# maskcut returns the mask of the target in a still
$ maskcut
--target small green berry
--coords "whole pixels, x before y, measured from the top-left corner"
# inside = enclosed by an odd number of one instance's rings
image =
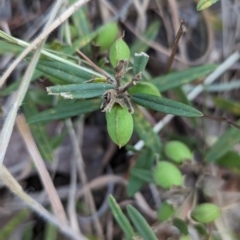
[[[107,129],[110,136],[114,143],[116,143],[120,148],[127,144],[131,137],[133,132],[133,121],[132,114],[130,114],[127,108],[122,108],[119,104],[115,104],[111,110],[110,112],[106,112]]]
[[[205,203],[205,204],[198,205],[192,212],[191,217],[198,222],[203,223],[210,223],[214,221],[221,216],[221,211],[219,207],[213,204],[209,203]]]
[[[96,38],[94,40],[94,44],[97,44],[95,45],[100,46],[100,50],[103,51],[110,48],[111,46],[117,38],[118,36],[118,27],[117,23],[113,22],[111,22],[104,25],[98,30],[98,34]]]
[[[128,90],[129,94],[141,93],[148,94],[149,94],[161,97],[161,95],[159,91],[156,86],[150,83],[146,82],[138,82],[140,83],[136,83],[138,84],[128,89],[130,90]]]
[[[192,159],[192,154],[189,148],[183,143],[179,141],[169,141],[164,147],[164,152],[166,156],[167,157],[171,160],[177,163],[181,163],[185,160],[190,159]]]
[[[130,50],[127,44],[120,38],[111,46],[109,54],[109,58],[111,63],[114,68],[117,66],[119,61],[121,60],[125,60],[130,58]]]
[[[153,176],[155,180],[156,184],[164,188],[168,189],[172,187],[173,186],[181,186],[183,181],[183,178],[181,173],[177,167],[173,164],[169,162],[165,161],[160,161],[157,165],[153,171]]]

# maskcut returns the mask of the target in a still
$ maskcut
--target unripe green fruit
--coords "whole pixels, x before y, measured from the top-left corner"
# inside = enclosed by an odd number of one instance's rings
[[[112,46],[111,46],[109,54],[109,58],[111,63],[114,68],[117,66],[119,61],[122,60],[129,59],[130,57],[130,50],[127,44],[121,38],[117,40],[116,41]]]
[[[131,137],[133,132],[133,119],[127,108],[122,108],[119,104],[115,104],[111,110],[110,112],[106,112],[107,128],[109,134],[114,143],[116,143],[120,148],[125,145],[127,144]]]
[[[155,168],[153,172],[153,176],[155,180],[156,184],[164,188],[168,189],[172,186],[181,186],[183,181],[183,178],[181,173],[177,167],[173,164],[166,161],[160,161]]]
[[[117,38],[118,36],[118,26],[115,22],[111,22],[104,25],[98,30],[99,32],[97,36],[94,40],[94,43],[98,46],[100,46],[100,50],[103,51],[111,47],[111,46]]]
[[[219,207],[213,204],[209,203],[205,203],[198,206],[193,210],[191,215],[193,219],[197,221],[197,222],[204,223],[209,223],[214,221],[221,216],[221,211]]]
[[[168,202],[163,202],[160,206],[157,211],[158,220],[161,222],[165,221],[171,217],[173,215],[174,211],[174,209],[172,205],[167,203]]]
[[[129,89],[128,91],[130,95],[131,94],[140,93],[149,94],[161,97],[161,95],[159,91],[156,86],[150,83],[146,82],[141,82],[137,83],[137,85],[130,88]]]
[[[190,159],[192,159],[192,154],[189,148],[183,143],[179,141],[169,141],[164,147],[164,152],[167,157],[171,160],[177,163],[181,163],[185,160]]]

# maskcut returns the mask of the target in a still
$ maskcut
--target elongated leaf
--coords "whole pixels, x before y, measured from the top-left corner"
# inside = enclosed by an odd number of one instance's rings
[[[80,84],[73,84],[63,85],[48,87],[47,90],[48,94],[53,95],[60,95],[65,98],[74,99],[78,98],[79,99],[84,99],[98,97],[104,94],[105,91],[113,88],[113,86],[109,84],[103,83],[84,83]]]
[[[30,128],[39,150],[42,157],[45,161],[53,161],[53,149],[49,143],[50,141],[49,137],[46,130],[46,127],[40,123],[30,124]],[[36,106],[32,100],[31,97],[32,96],[28,93],[25,98],[23,106],[24,112],[26,116],[27,120],[32,116],[39,114]]]
[[[178,72],[171,73],[167,75],[158,77],[151,80],[151,84],[152,82],[158,88],[160,92],[163,92],[173,88],[178,87],[191,82],[199,78],[202,78],[216,69],[217,65],[211,64],[210,65],[206,65],[198,67],[194,67],[189,69]]]
[[[161,144],[159,136],[153,131],[153,127],[151,125],[146,119],[143,115],[141,111],[139,109],[135,109],[133,116],[134,124],[134,130],[138,135],[145,143],[145,145],[149,147],[154,152],[160,154],[161,150]]]
[[[132,206],[130,205],[127,206],[127,211],[130,218],[140,235],[145,240],[157,240],[157,238],[150,226],[148,224],[144,217]]]
[[[139,179],[145,181],[143,182],[153,183],[154,181],[151,170],[144,169],[138,168],[133,168],[130,173],[135,177]]]
[[[4,227],[1,228],[0,233],[0,240],[3,240],[10,239],[9,236],[11,236],[14,231],[19,225],[23,223],[26,218],[27,218],[30,213],[29,210],[23,210],[16,214],[17,213],[15,213],[14,217],[5,224]]]
[[[217,107],[218,107],[231,113],[235,113],[234,114],[239,116],[240,114],[240,104],[239,102],[225,99],[224,98],[216,97],[217,98],[213,98],[213,100]]]
[[[41,59],[38,63],[37,68],[40,71],[48,75],[61,80],[68,83],[83,83],[84,81],[92,79],[98,76],[99,75],[94,75],[93,72],[89,71],[89,69],[83,67],[79,68],[72,66],[74,65],[69,65],[65,63],[58,61],[45,60]]]
[[[154,40],[156,37],[158,33],[160,28],[160,24],[159,21],[154,21],[156,22],[151,23],[144,34],[143,35],[147,41],[148,40],[150,42]],[[148,50],[149,46],[150,45],[146,43],[139,39],[134,42],[134,44],[130,47],[132,56],[134,53],[145,52]]]
[[[200,11],[204,9],[208,8],[214,4],[215,3],[219,1],[220,0],[200,0],[197,5],[197,10]]]
[[[74,15],[73,13],[72,18],[74,23],[74,27],[75,25],[77,29],[80,37],[82,37],[79,39],[85,38],[85,40],[88,36],[88,38],[92,37],[92,32],[90,27],[88,10],[87,6],[82,6]],[[88,44],[82,50],[87,56],[91,55],[91,46]],[[76,2],[76,0],[70,0],[70,4],[71,2],[72,4]],[[74,43],[74,48],[76,44],[77,43]],[[85,43],[90,43],[90,41],[88,42]],[[79,46],[78,49],[80,48]]]
[[[155,158],[155,155],[151,149],[147,148],[143,150],[142,150],[136,161],[135,166],[131,169],[143,169],[150,170]],[[130,170],[130,176],[127,187],[127,193],[129,197],[133,196],[136,192],[140,190],[142,186],[147,182],[145,181],[140,179],[133,175]]]
[[[40,113],[35,115],[32,117],[28,119],[28,123],[32,123],[41,122],[43,121],[46,122],[54,120],[64,119],[70,117],[76,116],[82,114],[91,112],[100,109],[101,99],[93,99],[91,100],[71,101],[70,100],[66,103],[62,104],[62,102],[55,107],[56,108],[49,109]]]
[[[234,145],[235,145],[240,142],[240,131],[235,128],[230,127],[225,133],[219,137],[217,141],[210,149],[207,153],[205,159],[208,162],[214,162],[228,152],[228,151],[233,149]],[[240,124],[240,120],[236,123]]]
[[[169,114],[180,116],[191,117],[201,117],[202,113],[194,108],[179,102],[174,101],[166,98],[163,98],[147,94],[133,94],[132,97],[133,101],[137,103],[138,104],[151,109]]]
[[[215,162],[221,166],[223,166],[234,172],[238,174],[240,173],[240,157],[239,153],[238,153],[234,151],[229,151],[221,157]]]
[[[188,227],[186,223],[186,221],[185,223],[182,219],[178,218],[174,218],[173,221],[173,225],[179,229],[182,234],[187,235],[188,235]]]
[[[1,89],[0,94],[0,96],[6,96],[13,92],[17,90],[21,82],[21,79],[17,79],[19,80],[15,80],[17,81],[10,84],[10,85],[3,89]],[[32,77],[31,82],[32,82],[38,79],[42,74],[42,73],[36,70],[35,71]]]
[[[127,238],[128,238],[132,239],[135,235],[134,231],[129,221],[122,211],[120,207],[117,203],[115,199],[112,195],[109,195],[108,200],[109,205],[111,209],[113,215],[115,219],[121,228],[124,232]]]
[[[146,53],[142,52],[140,53],[135,53],[134,56],[134,63],[133,68],[134,74],[135,76],[145,70],[147,64],[149,59],[149,57]]]

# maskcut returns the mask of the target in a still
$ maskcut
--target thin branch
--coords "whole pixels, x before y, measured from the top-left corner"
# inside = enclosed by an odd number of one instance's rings
[[[87,57],[84,53],[79,50],[77,50],[77,53],[85,59],[94,69],[100,73],[105,77],[106,77],[107,80],[109,78],[103,70],[101,69]]]
[[[240,129],[240,125],[239,125],[226,117],[216,117],[208,114],[204,114],[204,116],[202,117],[207,118],[220,122],[224,122],[231,126],[236,127],[234,128]]]
[[[179,29],[175,38],[174,45],[173,43],[172,51],[170,56],[166,67],[165,73],[166,75],[169,71],[172,65],[174,58],[174,57],[176,53],[179,41],[181,37],[184,32],[186,27],[185,24],[185,20],[183,19],[182,18]]]

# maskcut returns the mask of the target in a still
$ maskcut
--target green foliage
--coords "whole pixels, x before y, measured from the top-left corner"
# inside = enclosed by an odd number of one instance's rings
[[[127,192],[128,196],[132,196],[138,191],[139,191],[146,182],[146,181],[140,178],[139,178],[133,174],[132,173],[133,170],[151,170],[151,167],[156,157],[152,150],[148,148],[147,148],[143,150],[142,150],[139,155],[134,166],[130,172],[130,176],[128,182],[127,188]]]
[[[178,115],[176,116],[195,117],[201,117],[202,113],[194,108],[179,102],[174,101],[170,99],[158,97],[153,95],[147,94],[143,94],[139,93],[137,94],[133,94],[132,97],[133,101],[138,104],[151,109],[157,111],[169,114]]]
[[[211,6],[215,3],[219,1],[220,0],[200,0],[197,5],[197,10],[200,11],[210,7]]]
[[[216,142],[208,151],[205,157],[205,160],[208,162],[215,162],[221,157],[234,147],[234,145],[240,142],[240,136],[239,131],[234,128],[229,128],[225,133],[220,136]],[[236,123],[240,124],[240,120]]]
[[[160,139],[156,133],[154,132],[152,127],[150,123],[146,119],[143,114],[139,109],[135,109],[133,116],[134,124],[134,130],[138,135],[145,143],[145,145],[149,147],[154,153],[156,153],[160,154],[161,148],[161,144]]]
[[[136,53],[134,54],[134,58],[133,71],[135,76],[145,70],[147,64],[149,59],[149,57],[146,53],[142,52],[140,54]]]
[[[109,84],[105,83],[84,83],[80,84],[75,84],[61,85],[49,87],[47,89],[48,94],[53,95],[59,95],[63,97],[63,98],[72,99],[85,99],[97,97],[102,96],[106,90],[114,89],[113,88],[113,86]]]
[[[108,200],[109,205],[113,215],[115,219],[125,234],[129,239],[132,239],[135,235],[134,231],[129,221],[122,211],[120,207],[117,203],[113,196],[111,195],[109,195]]]
[[[217,65],[213,64],[209,64],[211,65],[205,65],[197,67],[193,67],[189,69],[178,72],[170,73],[169,74],[152,79],[151,82],[152,83],[158,88],[160,92],[163,92],[183,85],[191,82],[200,78],[202,78],[213,71],[217,68]]]
[[[100,108],[101,100],[99,99],[95,99],[91,100],[80,100],[76,101],[74,100],[70,100],[66,102],[62,101],[59,101],[58,105],[56,105],[56,107],[46,110],[35,115],[34,115],[28,119],[28,123],[44,122],[48,122],[54,120],[67,119],[65,118],[73,117],[78,115],[95,111],[99,109]]]
[[[168,202],[165,202],[161,203],[161,204],[157,211],[158,220],[161,222],[163,222],[169,219],[174,213],[174,209],[172,205],[167,203]]]
[[[173,225],[178,228],[181,233],[185,235],[188,235],[188,227],[186,223],[186,222],[179,218],[174,218],[173,221]]]
[[[157,238],[150,226],[148,224],[144,217],[132,206],[130,205],[127,206],[127,211],[130,218],[132,222],[136,228],[140,235],[145,240],[157,240]]]

